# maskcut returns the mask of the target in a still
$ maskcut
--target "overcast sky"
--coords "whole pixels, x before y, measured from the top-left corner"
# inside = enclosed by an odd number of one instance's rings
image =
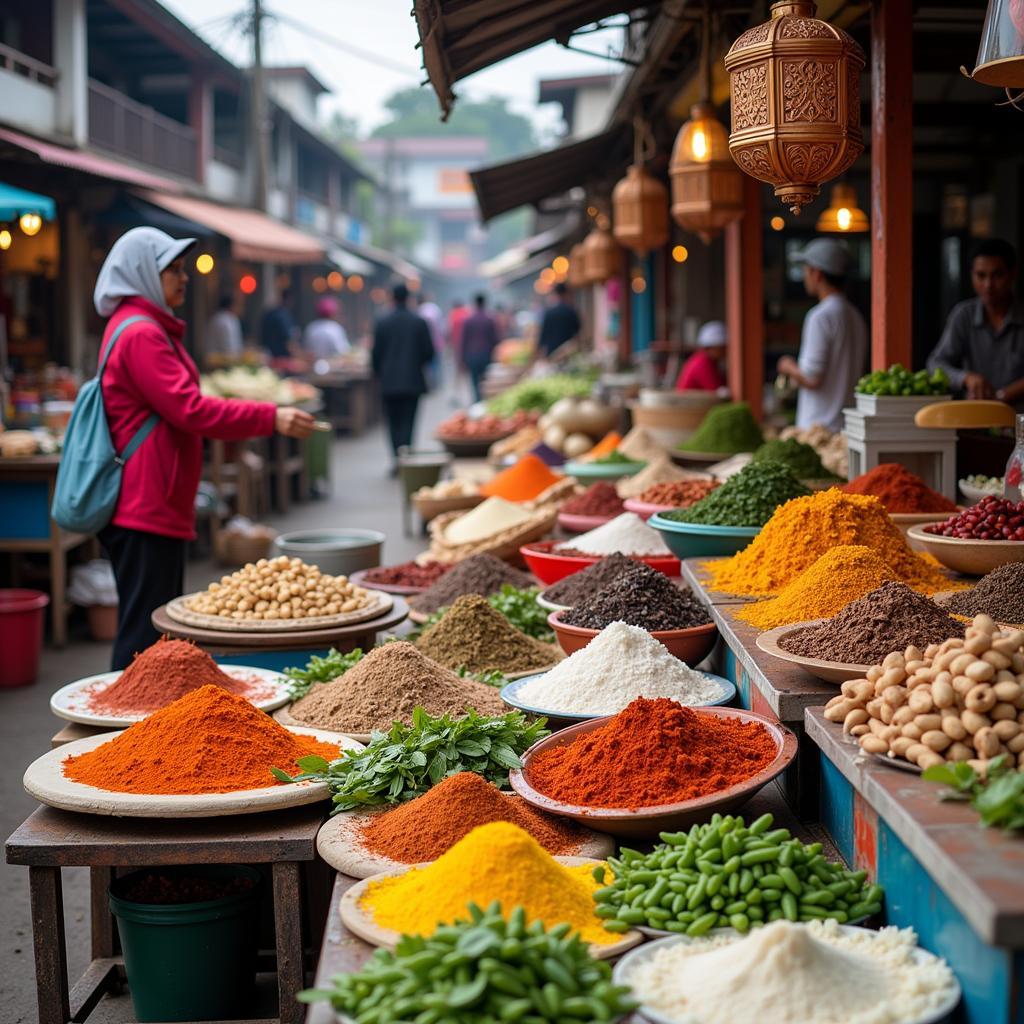
[[[396,89],[419,83],[423,78],[415,22],[410,13],[413,0],[265,0],[267,10],[310,26],[315,31],[305,32],[283,22],[270,22],[265,31],[265,61],[269,64],[307,64],[335,95],[323,98],[324,109],[334,106],[358,120],[363,131],[371,129],[385,119],[383,100]],[[622,66],[609,60],[579,55],[550,42],[482,71],[456,85],[456,93],[465,96],[505,95],[517,111],[530,115],[543,130],[558,124],[558,105],[536,106],[537,84],[540,79],[569,75],[619,72]],[[246,7],[245,0],[162,0],[169,8],[237,64],[248,63],[249,41],[231,20]],[[583,37],[578,42],[583,48],[605,53],[619,35],[609,31]],[[377,62],[362,58],[331,43],[328,37],[381,59]]]

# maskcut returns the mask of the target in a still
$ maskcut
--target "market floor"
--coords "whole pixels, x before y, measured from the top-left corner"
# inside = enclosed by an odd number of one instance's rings
[[[386,535],[385,564],[406,560],[423,550],[423,538],[402,535],[400,484],[386,475],[390,460],[380,424],[358,439],[337,439],[333,448],[331,496],[292,507],[287,516],[270,517],[269,523],[280,531],[341,525],[382,530]],[[85,640],[85,629],[75,627],[72,642],[64,650],[45,649],[39,679],[32,687],[0,693],[0,746],[10,768],[0,776],[0,830],[5,839],[37,805],[21,789],[22,770],[50,746],[50,740],[61,724],[48,709],[50,695],[64,683],[108,668],[109,646]],[[27,869],[0,865],[0,911],[4,924],[0,936],[0,1020],[4,1024],[21,1024],[37,1020]],[[73,984],[89,962],[88,876],[85,869],[64,869],[64,886],[69,974]],[[421,446],[427,446],[435,425],[451,412],[449,397],[438,394],[426,399],[420,415],[417,434]],[[134,1019],[127,998],[105,1000],[89,1019],[91,1024],[113,1024]],[[199,589],[224,571],[206,560],[189,562],[187,589]]]

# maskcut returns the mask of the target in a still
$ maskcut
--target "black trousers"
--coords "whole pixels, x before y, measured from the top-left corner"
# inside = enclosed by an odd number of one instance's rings
[[[396,457],[401,446],[412,446],[415,422],[419,400],[419,395],[386,395],[381,398],[387,421],[392,449]]]
[[[183,593],[187,541],[180,539],[109,525],[99,533],[99,538],[111,562],[116,581],[119,599],[118,630],[112,654],[111,670],[121,670],[130,663],[134,655],[154,643],[159,637],[151,622],[151,613],[158,607]]]

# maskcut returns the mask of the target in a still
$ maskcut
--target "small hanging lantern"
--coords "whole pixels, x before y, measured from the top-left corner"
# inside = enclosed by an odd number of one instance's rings
[[[634,126],[634,164],[628,168],[626,176],[615,187],[612,194],[614,237],[619,244],[640,256],[665,245],[669,236],[668,209],[668,192],[664,185],[644,170],[644,149],[650,133],[638,118]]]
[[[971,73],[962,67],[962,73],[982,84],[1004,88],[1011,104],[1020,109],[1024,93],[1012,94],[1013,89],[1024,90],[1024,2],[1020,0],[989,0],[981,37],[976,66]]]
[[[621,272],[622,264],[621,251],[609,227],[608,218],[602,214],[598,216],[596,225],[582,242],[586,278],[591,283],[603,283]]]
[[[868,231],[869,225],[867,214],[859,207],[855,189],[849,184],[837,183],[832,188],[829,208],[821,213],[816,224],[816,230],[820,232],[843,233],[855,233]]]
[[[575,289],[584,287],[589,283],[585,269],[583,242],[573,245],[570,250],[567,282],[570,287]]]
[[[674,143],[669,170],[672,186],[672,217],[681,228],[697,233],[705,243],[710,243],[722,229],[743,215],[743,178],[729,154],[727,133],[710,102],[711,90],[710,50],[711,38],[709,11],[705,6],[701,57],[703,92],[703,99],[691,108],[690,118],[681,128]]]
[[[860,125],[860,75],[866,61],[863,51],[847,32],[816,18],[813,0],[779,0],[772,4],[770,20],[741,34],[724,59],[730,78],[732,125],[729,146],[734,160],[746,174],[775,186],[775,195],[796,213],[819,194],[821,185],[846,171],[864,149]]]

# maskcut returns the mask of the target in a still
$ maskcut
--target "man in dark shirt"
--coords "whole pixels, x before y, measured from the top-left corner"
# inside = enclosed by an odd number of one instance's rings
[[[388,424],[392,449],[396,459],[400,448],[411,446],[419,398],[427,391],[424,369],[433,360],[434,348],[429,328],[425,320],[407,308],[409,290],[403,283],[393,289],[394,310],[376,323],[372,353],[372,366],[378,380],[385,414]],[[391,475],[397,475],[397,462],[392,466]]]
[[[474,401],[479,402],[482,397],[482,380],[485,372],[492,359],[494,351],[498,343],[498,335],[495,320],[485,311],[486,297],[482,294],[477,294],[474,300],[474,311],[462,324],[462,363],[470,376]]]
[[[576,337],[580,329],[580,318],[568,299],[568,290],[565,284],[560,282],[555,287],[555,302],[545,311],[541,326],[538,347],[540,353],[548,356],[564,343]]]
[[[278,305],[266,311],[263,317],[261,327],[261,339],[262,345],[272,359],[285,358],[292,354],[292,348],[297,342],[298,330],[290,308],[291,292],[287,288],[282,290]]]
[[[929,369],[941,368],[948,376],[954,388],[965,391],[969,399],[997,398],[1019,408],[1024,406],[1024,306],[1014,295],[1017,262],[1015,250],[1009,243],[999,239],[982,241],[975,249],[971,260],[972,283],[977,297],[957,304],[950,313],[941,339],[927,360]]]

